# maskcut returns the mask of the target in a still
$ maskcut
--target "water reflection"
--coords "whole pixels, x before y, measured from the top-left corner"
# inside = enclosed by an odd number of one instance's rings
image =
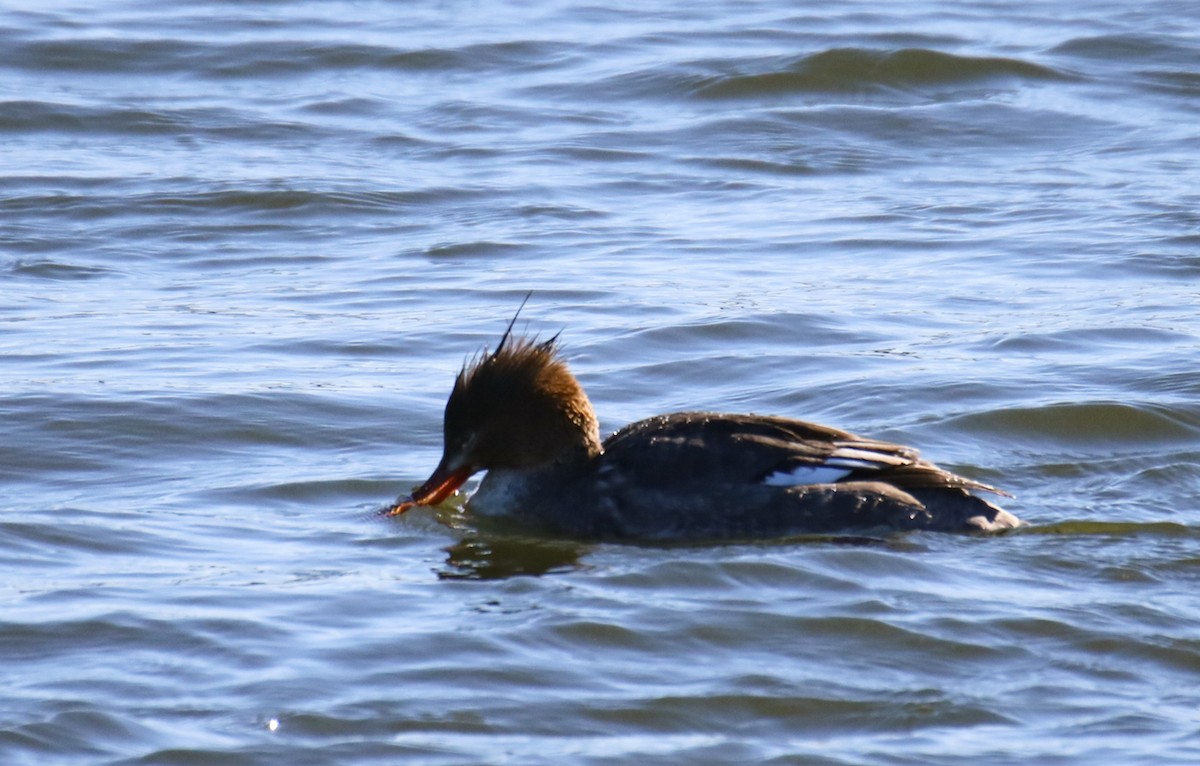
[[[572,571],[582,566],[581,557],[601,541],[540,536],[523,527],[513,526],[502,519],[483,519],[473,516],[463,506],[465,498],[457,496],[433,509],[433,521],[456,534],[460,539],[444,549],[447,555],[445,565],[435,570],[439,579],[499,580],[517,576],[535,576]],[[922,547],[911,536],[891,530],[880,530],[879,533],[804,534],[770,540],[664,541],[622,541],[629,545],[657,548],[690,548],[733,545],[749,542],[772,545],[816,545],[860,547],[883,547],[899,550],[917,550]],[[372,515],[380,521],[399,518],[388,514],[393,505],[376,508]]]
[[[534,576],[572,570],[580,566],[580,558],[589,546],[584,543],[572,540],[531,536],[518,528],[511,528],[502,521],[477,519],[463,508],[464,496],[458,495],[432,509],[434,521],[458,535],[458,541],[444,549],[447,554],[445,565],[436,571],[439,579],[497,580],[517,576],[530,575]],[[380,521],[399,519],[389,513],[394,503],[374,510],[371,516]]]
[[[523,575],[538,575],[572,570],[580,566],[580,558],[587,546],[569,541],[545,540],[521,537],[478,534],[467,537],[447,548],[446,566],[437,572],[439,579],[461,579],[494,580]]]

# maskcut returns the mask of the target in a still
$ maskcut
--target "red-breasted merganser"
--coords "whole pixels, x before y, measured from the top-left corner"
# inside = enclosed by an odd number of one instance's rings
[[[871,529],[999,532],[1022,524],[1014,515],[971,493],[978,491],[1008,495],[992,486],[949,472],[920,457],[915,449],[784,417],[688,412],[660,415],[626,426],[602,442],[592,405],[561,356],[556,336],[547,341],[513,336],[511,323],[494,351],[485,351],[458,374],[444,412],[444,451],[438,466],[423,485],[385,510],[394,516],[418,505],[437,505],[452,495],[476,472],[488,472],[466,506],[476,515],[504,517],[551,534],[598,539],[643,540],[710,540],[753,539]]]

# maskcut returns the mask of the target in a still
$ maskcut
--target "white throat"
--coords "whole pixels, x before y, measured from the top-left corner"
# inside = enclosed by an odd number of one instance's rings
[[[468,507],[473,513],[483,516],[495,517],[512,515],[517,512],[527,495],[531,476],[529,471],[516,469],[492,469],[487,472],[468,502]]]

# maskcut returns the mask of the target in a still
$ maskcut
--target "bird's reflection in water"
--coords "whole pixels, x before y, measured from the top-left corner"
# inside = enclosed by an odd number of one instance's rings
[[[463,509],[461,502],[446,504],[435,512],[438,521],[461,535],[458,541],[446,548],[447,556],[445,565],[436,572],[439,579],[497,580],[518,576],[535,576],[577,569],[587,546],[579,542],[559,539],[532,537],[510,528],[502,522],[495,522],[474,517]]]
[[[452,502],[434,509],[434,520],[459,535],[458,541],[444,549],[447,554],[445,565],[435,570],[439,580],[496,580],[519,576],[535,576],[571,571],[581,567],[581,557],[594,546],[583,541],[530,536],[527,531],[510,527],[502,521],[480,519],[473,516],[462,507],[462,502]],[[757,543],[763,544],[883,547],[900,550],[919,549],[920,545],[908,536],[892,533],[878,536],[845,534],[802,535]],[[663,548],[705,548],[729,544],[733,541],[644,543]],[[378,518],[386,508],[375,513]]]
[[[476,533],[465,537],[447,549],[446,567],[437,571],[439,579],[462,579],[493,580],[525,575],[541,575],[575,570],[582,566],[580,559],[590,548],[587,544],[566,540],[542,539],[514,535]],[[921,548],[903,536],[829,535],[804,535],[776,541],[760,542],[756,544],[775,544],[862,547],[878,547],[901,551]],[[718,547],[729,544],[715,541],[707,543],[660,543],[652,547],[664,549],[697,549]]]
[[[448,547],[446,565],[436,573],[440,579],[460,579],[495,580],[524,575],[540,575],[571,570],[580,567],[580,558],[586,547],[576,543],[497,535],[471,535]]]

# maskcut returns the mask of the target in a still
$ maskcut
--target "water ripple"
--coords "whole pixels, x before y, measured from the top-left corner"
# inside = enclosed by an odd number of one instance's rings
[[[795,58],[774,59],[752,62],[757,72],[739,74],[736,70],[748,68],[746,61],[705,63],[708,69],[735,73],[716,76],[695,88],[696,95],[702,98],[756,98],[786,96],[792,94],[835,92],[863,93],[902,90],[914,92],[931,92],[947,86],[994,86],[1007,81],[1064,80],[1070,76],[1046,66],[1009,58],[964,56],[926,49],[878,50],[854,48],[828,50]]]
[[[14,8],[0,22],[0,355],[0,594],[0,746],[6,764],[586,763],[1014,764],[1197,763],[1200,426],[1196,298],[1198,19],[1192,5],[1163,0],[1079,9],[1078,4],[817,5],[659,0],[638,4],[149,2],[143,0]],[[935,461],[1013,490],[1027,528],[1006,536],[805,537],[759,544],[696,546],[602,545],[532,538],[474,520],[458,503],[381,520],[372,511],[426,476],[439,457],[444,399],[463,360],[494,342],[529,289],[528,331],[562,335],[607,431],[660,411],[695,407],[792,415],[914,445]]]

